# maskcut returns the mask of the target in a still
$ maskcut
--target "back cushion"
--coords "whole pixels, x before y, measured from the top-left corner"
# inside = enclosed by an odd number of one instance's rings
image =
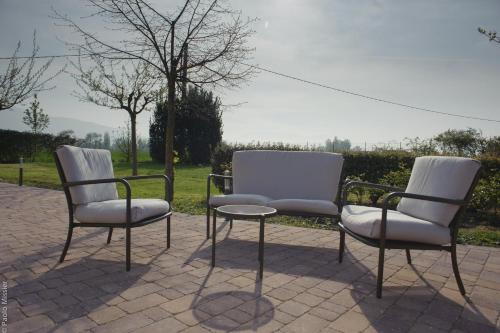
[[[428,156],[416,158],[406,192],[412,193],[446,198],[450,199],[461,200],[465,199],[476,174],[480,167],[480,163],[474,159],[455,157],[445,157]],[[422,219],[436,223],[447,227],[454,217],[460,207],[453,205],[413,199],[403,198],[398,205],[397,210],[403,213]]]
[[[235,194],[257,194],[266,196],[272,199],[304,199],[333,201],[336,197],[343,164],[343,157],[339,154],[316,152],[263,151],[238,151],[233,154],[232,166],[233,174],[233,189]]]
[[[99,149],[89,149],[70,146],[61,146],[56,152],[60,161],[67,182],[110,178],[114,178],[113,168],[110,151]],[[118,196],[115,183],[108,183],[106,184],[98,184],[70,187],[70,191],[72,198],[73,204],[82,204],[92,202],[118,199]]]

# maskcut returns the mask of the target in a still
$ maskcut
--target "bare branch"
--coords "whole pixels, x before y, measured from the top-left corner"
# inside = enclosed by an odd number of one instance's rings
[[[36,31],[33,34],[33,47],[31,55],[25,61],[19,62],[18,54],[23,44],[19,41],[15,50],[9,61],[4,73],[0,73],[0,111],[8,109],[25,101],[30,96],[39,92],[54,88],[47,86],[48,82],[62,72],[66,68],[63,68],[50,76],[44,77],[46,72],[53,62],[53,58],[51,58],[41,65],[37,67],[37,57],[39,49],[36,40]]]

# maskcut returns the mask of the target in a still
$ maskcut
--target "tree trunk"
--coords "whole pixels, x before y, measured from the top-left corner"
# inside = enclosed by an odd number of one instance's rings
[[[131,133],[131,145],[132,165],[132,175],[135,175],[134,176],[138,174],[137,157],[137,148],[136,127],[136,114],[134,113],[130,113]]]
[[[168,82],[168,88],[167,111],[167,122],[166,135],[165,158],[165,174],[170,178],[172,185],[170,196],[170,200],[173,200],[174,194],[173,188],[174,180],[174,171],[173,167],[174,163],[174,140],[175,118],[175,79],[170,79]]]

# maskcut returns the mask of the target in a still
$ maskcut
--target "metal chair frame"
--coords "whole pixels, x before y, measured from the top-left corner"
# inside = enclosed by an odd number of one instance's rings
[[[473,191],[478,182],[481,168],[479,168],[464,199],[458,200],[410,193],[406,193],[404,189],[383,185],[365,182],[353,181],[347,182],[344,187],[342,194],[342,207],[346,205],[348,193],[350,189],[358,187],[372,188],[389,192],[388,196],[383,200],[380,230],[380,238],[376,239],[365,237],[354,232],[349,229],[340,221],[339,226],[340,235],[339,262],[342,262],[345,245],[345,233],[349,234],[350,236],[367,245],[379,248],[379,254],[376,297],[381,299],[382,291],[385,249],[405,249],[408,264],[411,264],[411,259],[410,250],[444,250],[450,252],[451,256],[453,272],[461,294],[465,296],[465,289],[459,272],[456,251],[456,246],[460,219],[472,197]],[[460,207],[449,225],[450,233],[450,245],[439,245],[416,242],[390,240],[386,239],[387,219],[387,212],[391,199],[399,197],[444,203],[455,205]]]
[[[107,240],[108,245],[110,242],[114,228],[124,228],[126,231],[126,271],[130,271],[131,249],[131,229],[156,222],[166,218],[167,220],[167,249],[170,248],[170,219],[172,214],[170,205],[167,213],[161,215],[155,216],[136,222],[131,222],[131,187],[128,181],[159,178],[164,180],[165,184],[165,201],[169,202],[171,195],[171,181],[167,176],[163,175],[130,176],[121,178],[114,178],[89,180],[68,182],[59,158],[56,152],[53,153],[54,159],[66,198],[69,215],[69,225],[67,237],[63,251],[58,262],[63,262],[70,245],[72,237],[73,229],[77,227],[105,227],[109,228]],[[120,183],[125,186],[126,194],[126,223],[97,223],[79,222],[75,221],[74,214],[75,204],[73,204],[70,187],[95,184],[103,184],[105,183]]]

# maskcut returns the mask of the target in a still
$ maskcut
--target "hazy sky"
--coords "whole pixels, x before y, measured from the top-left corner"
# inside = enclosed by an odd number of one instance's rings
[[[500,1],[460,1],[454,0],[422,1],[261,0],[247,1],[231,1],[233,8],[243,10],[244,15],[261,18],[254,26],[256,33],[249,43],[256,48],[253,62],[265,68],[359,93],[441,111],[487,118],[500,119],[499,97],[500,75],[500,44],[491,43],[476,31],[478,26],[500,30]],[[245,103],[239,107],[226,111],[224,115],[224,139],[231,142],[280,141],[303,144],[320,143],[335,136],[348,138],[356,144],[399,141],[406,137],[429,137],[450,128],[478,127],[487,136],[500,135],[500,124],[462,119],[411,111],[398,106],[374,102],[293,81],[262,72],[238,90],[216,92],[225,104]],[[0,0],[0,56],[9,56],[19,39],[25,43],[24,53],[29,52],[31,33],[36,29],[42,54],[66,53],[66,46],[62,41],[77,38],[64,28],[55,26],[51,15],[51,6],[73,17],[79,17],[85,13],[81,0]],[[70,76],[61,75],[55,82],[57,88],[40,95],[41,104],[50,116],[72,117],[115,127],[124,123],[127,118],[126,112],[111,111],[78,101],[71,93],[76,87]],[[139,130],[141,136],[148,136],[149,114],[141,114]],[[174,6],[178,1],[162,1],[163,6]],[[63,64],[63,60],[56,60],[54,68]]]

